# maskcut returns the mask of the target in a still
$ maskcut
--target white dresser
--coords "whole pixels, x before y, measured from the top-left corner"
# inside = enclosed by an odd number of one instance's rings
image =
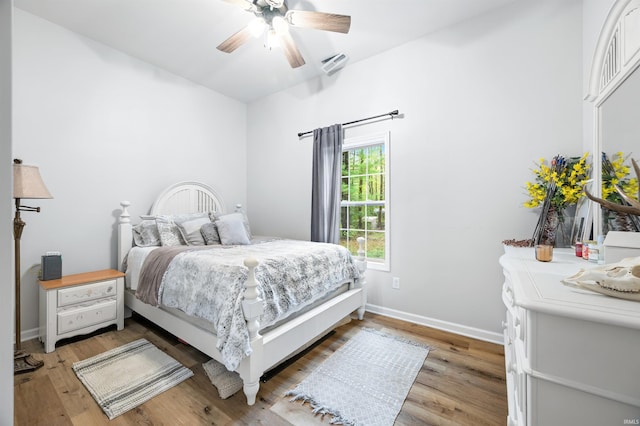
[[[581,268],[598,266],[576,257],[571,249],[555,249],[552,263],[536,262],[532,248],[519,248],[499,258],[505,276],[502,297],[507,308],[504,334],[509,416],[507,425],[547,426],[564,425],[598,426],[640,424],[640,302],[629,301],[566,287],[559,280],[574,274]]]

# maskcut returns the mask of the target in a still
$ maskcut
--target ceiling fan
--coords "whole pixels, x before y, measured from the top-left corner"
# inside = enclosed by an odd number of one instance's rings
[[[248,41],[250,38],[264,36],[266,46],[270,48],[276,45],[281,47],[291,67],[296,68],[305,64],[305,62],[289,32],[289,27],[302,27],[347,34],[350,28],[351,16],[319,12],[288,9],[285,0],[222,0],[228,3],[234,4],[255,15],[256,19],[218,45],[216,49],[229,54]]]

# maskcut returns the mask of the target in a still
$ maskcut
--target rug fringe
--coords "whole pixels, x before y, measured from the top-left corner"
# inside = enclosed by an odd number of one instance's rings
[[[319,414],[323,417],[326,415],[331,415],[332,417],[329,423],[332,424],[338,424],[348,426],[353,426],[354,424],[347,419],[342,416],[339,411],[332,409],[321,404],[316,401],[310,396],[306,394],[292,391],[288,391],[284,396],[294,396],[289,402],[294,402],[302,400],[302,405],[308,402],[312,408],[312,412],[314,415]]]
[[[365,327],[361,329],[372,333],[399,341],[408,344],[418,347],[426,349],[431,351],[433,348],[425,344],[399,336],[381,331],[373,328]]]

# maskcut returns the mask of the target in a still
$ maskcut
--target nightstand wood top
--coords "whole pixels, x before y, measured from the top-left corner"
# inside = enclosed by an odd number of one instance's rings
[[[111,269],[107,269],[105,270],[95,271],[64,276],[56,280],[39,281],[39,284],[43,289],[48,290],[73,286],[83,284],[94,282],[120,278],[126,275],[122,272]]]

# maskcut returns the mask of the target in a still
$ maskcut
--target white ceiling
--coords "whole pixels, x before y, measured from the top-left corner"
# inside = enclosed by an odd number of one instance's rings
[[[262,39],[253,39],[230,54],[217,51],[216,46],[248,23],[254,16],[238,7],[221,0],[15,0],[16,7],[46,19],[99,42],[243,102],[248,102],[300,83],[322,74],[322,60],[342,52],[350,57],[348,64],[361,60],[420,37],[426,34],[517,0],[288,0],[288,9],[300,9],[350,15],[352,19],[349,35],[302,28],[292,28],[291,33],[307,64],[295,69],[290,68],[282,52],[265,49]]]

